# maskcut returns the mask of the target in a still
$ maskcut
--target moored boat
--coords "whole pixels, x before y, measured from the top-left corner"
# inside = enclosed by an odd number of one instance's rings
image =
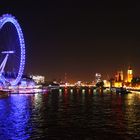
[[[121,87],[120,88],[116,88],[116,93],[122,94],[126,94],[131,93],[130,91],[125,88]]]

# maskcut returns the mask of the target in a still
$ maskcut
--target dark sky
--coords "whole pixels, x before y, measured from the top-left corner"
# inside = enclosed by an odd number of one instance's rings
[[[107,75],[111,76],[118,70],[122,70],[126,71],[130,64],[134,70],[135,75],[140,75],[140,9],[140,5],[137,3],[125,1],[116,1],[84,0],[86,1],[78,0],[49,0],[43,1],[39,0],[37,1],[25,0],[22,2],[18,0],[8,2],[4,1],[0,3],[0,15],[6,13],[10,13],[15,15],[23,29],[24,34],[26,43],[26,73],[46,75],[46,79],[50,80],[55,78],[60,79],[58,78],[64,79],[64,74],[67,73],[67,77],[69,81],[81,80],[86,81],[86,80],[90,81],[94,78],[94,74],[98,72],[102,74],[103,78],[107,78]]]

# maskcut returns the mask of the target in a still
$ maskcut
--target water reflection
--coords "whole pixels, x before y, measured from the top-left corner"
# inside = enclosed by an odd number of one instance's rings
[[[37,94],[12,95],[6,98],[0,99],[0,113],[1,111],[0,120],[0,140],[15,140],[38,139],[78,139],[82,140],[89,139],[111,139],[112,137],[115,139],[140,139],[140,118],[140,94],[135,94],[121,95],[113,93],[111,94],[96,92],[92,89],[72,89],[74,90],[65,88],[60,91],[60,90],[44,94],[41,93]]]
[[[7,98],[1,99],[0,102],[0,113],[1,111],[0,120],[0,138],[1,140],[5,140],[9,139],[20,140],[18,139],[24,140],[28,139],[32,130],[32,126],[28,124],[29,119],[30,115],[29,106],[30,102],[27,100],[26,100],[25,96],[15,95],[14,95]]]
[[[125,103],[126,103],[125,114],[125,120],[127,127],[127,131],[128,135],[135,137],[140,137],[140,134],[136,132],[140,131],[140,121],[139,116],[140,118],[140,112],[138,111],[140,108],[140,97],[139,99],[140,95],[138,94],[131,94],[127,96]]]

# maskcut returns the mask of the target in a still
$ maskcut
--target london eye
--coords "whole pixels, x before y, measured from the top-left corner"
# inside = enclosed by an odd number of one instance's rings
[[[24,69],[25,63],[25,46],[24,39],[23,35],[22,30],[17,20],[12,15],[8,14],[5,14],[0,17],[0,80],[3,84],[4,85],[10,85],[14,86],[18,84],[20,81],[22,77]]]

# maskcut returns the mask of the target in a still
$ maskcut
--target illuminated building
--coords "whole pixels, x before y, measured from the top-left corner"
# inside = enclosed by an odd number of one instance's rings
[[[120,71],[121,82],[122,81],[124,80],[123,71]]]
[[[127,71],[127,82],[129,82],[130,83],[133,77],[133,72],[130,66],[129,67]]]
[[[122,87],[123,86],[123,82],[124,78],[123,75],[123,71],[121,70],[122,71],[118,71],[115,76],[115,77],[114,87]]]
[[[106,80],[103,80],[104,86],[105,87],[110,87],[110,82]]]
[[[77,86],[82,86],[82,81],[77,81],[78,82],[74,84]]]
[[[115,80],[116,82],[120,82],[123,81],[124,77],[123,79],[123,71],[118,71],[116,75],[115,76]]]
[[[24,78],[22,79],[21,80],[19,86],[19,88],[33,88],[35,85],[35,83],[32,79],[28,78]]]
[[[122,87],[123,86],[123,82],[115,82],[114,85],[114,87]]]
[[[95,75],[95,79],[96,83],[101,82],[101,74],[100,73],[96,73]]]
[[[44,76],[36,75],[37,76],[34,75],[30,77],[38,84],[44,83],[45,81],[45,77]]]

